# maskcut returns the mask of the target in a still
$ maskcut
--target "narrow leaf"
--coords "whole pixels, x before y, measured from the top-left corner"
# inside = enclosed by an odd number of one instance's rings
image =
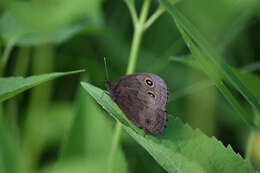
[[[202,54],[201,58],[199,60],[201,64],[201,61],[208,61],[209,66],[208,69],[213,67],[212,63],[216,69],[218,71],[224,74],[225,76],[229,81],[245,98],[259,113],[260,111],[260,104],[257,99],[247,88],[239,78],[235,75],[230,67],[225,63],[224,63],[222,59],[203,37],[193,24],[188,21],[169,1],[170,0],[160,0],[160,1],[171,15],[174,19],[178,27],[183,30],[182,35],[186,33],[186,42],[190,47],[189,43],[194,42],[194,49],[198,49],[196,50],[201,54]],[[196,58],[200,58],[197,55]]]
[[[260,77],[250,72],[245,70],[241,70],[237,68],[230,66],[230,67],[237,77],[242,81],[247,84],[248,89],[259,99],[260,97],[260,91],[258,86],[260,85]],[[202,67],[196,59],[190,55],[186,55],[188,56],[178,56],[170,57],[170,59],[169,60],[181,63],[187,65],[188,65],[201,71],[204,71]],[[226,76],[221,76],[221,79],[227,81],[225,82],[230,82],[224,77]]]
[[[254,121],[254,120],[246,110],[242,107],[238,101],[233,95],[223,82],[221,78],[222,74],[218,72],[216,67],[215,65],[210,63],[198,49],[191,39],[188,36],[183,30],[182,28],[179,28],[184,39],[189,46],[190,49],[193,54],[196,58],[203,70],[210,78],[215,84],[216,86],[233,107],[244,121],[248,126],[250,128],[255,128]]]
[[[24,91],[40,84],[56,78],[68,75],[79,73],[85,71],[83,70],[76,70],[78,71],[64,72],[59,72],[47,74],[40,75],[36,76],[26,77],[10,77],[4,78],[0,77],[0,102],[2,102]]]

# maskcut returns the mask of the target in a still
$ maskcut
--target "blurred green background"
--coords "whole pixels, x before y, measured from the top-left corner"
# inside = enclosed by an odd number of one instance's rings
[[[1,77],[18,76],[28,76],[59,71],[70,71],[80,69],[86,69],[85,73],[65,77],[41,85],[3,103],[2,113],[5,121],[14,136],[18,144],[22,146],[22,169],[32,172],[66,172],[75,171],[104,172],[108,155],[112,142],[115,121],[106,114],[80,87],[80,81],[88,81],[97,86],[105,89],[104,82],[106,78],[103,58],[107,56],[109,77],[113,81],[121,76],[125,75],[133,36],[133,25],[129,11],[123,0],[20,0],[0,0],[0,52],[2,56],[1,67]],[[244,156],[250,131],[247,125],[237,116],[235,111],[208,79],[206,75],[197,69],[174,60],[176,58],[185,58],[190,53],[170,16],[165,11],[144,34],[137,62],[136,72],[148,72],[158,74],[167,82],[170,93],[169,101],[167,107],[168,112],[179,117],[193,127],[200,129],[209,136],[215,136],[226,145],[230,144],[234,150]],[[260,99],[260,0],[220,0],[216,1],[198,0],[181,0],[175,5],[203,34],[208,41],[222,54],[230,65],[248,74],[246,86]],[[121,147],[116,165],[118,172],[165,172],[151,156],[127,134],[123,133],[121,141]],[[51,166],[55,163],[66,146],[66,140],[69,136],[75,137],[75,149],[62,154],[67,155],[73,155],[74,159],[67,164],[61,164],[53,170]],[[252,148],[252,155],[251,160],[255,167],[260,169],[260,133],[257,133]],[[254,113],[240,95],[234,91],[234,95],[248,110],[250,114]],[[154,0],[151,5],[150,15],[157,9],[159,2]],[[136,7],[139,12],[143,1],[136,1]],[[9,54],[8,59],[4,60],[5,54]]]

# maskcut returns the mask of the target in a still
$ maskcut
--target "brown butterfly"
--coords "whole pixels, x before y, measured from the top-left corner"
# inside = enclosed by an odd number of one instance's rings
[[[112,83],[106,80],[106,84],[110,96],[117,104],[125,114],[130,121],[135,125],[140,128],[144,129],[145,133],[151,135],[155,135],[162,132],[166,126],[167,118],[167,111],[164,109],[167,103],[168,95],[168,89],[164,80],[158,76],[154,74],[148,73],[137,73],[128,75],[121,77]]]

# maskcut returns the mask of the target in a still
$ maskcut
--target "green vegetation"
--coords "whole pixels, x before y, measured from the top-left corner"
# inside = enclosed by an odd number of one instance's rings
[[[0,4],[0,173],[70,173],[74,172],[121,173],[141,172],[158,173],[168,172],[175,173],[241,173],[256,173],[260,168],[260,132],[259,128],[260,110],[260,67],[259,63],[260,51],[259,47],[260,29],[260,2],[256,0],[245,1],[227,0],[214,1],[200,0],[196,1],[190,0],[115,0],[111,1],[91,0],[31,0],[2,0]],[[112,82],[121,76],[137,72],[148,72],[157,74],[164,78],[168,85],[170,93],[167,108],[169,115],[169,121],[163,134],[156,136],[146,135],[143,130],[133,125],[106,93],[104,83],[106,76],[103,59],[107,56],[109,77]]]

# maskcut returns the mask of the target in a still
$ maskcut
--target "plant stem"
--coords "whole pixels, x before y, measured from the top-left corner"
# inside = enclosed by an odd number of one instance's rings
[[[147,18],[148,13],[151,1],[152,0],[145,0],[143,4],[141,13],[139,23],[138,21],[134,27],[134,34],[131,48],[130,55],[128,63],[128,65],[127,69],[126,74],[130,74],[134,72],[135,71],[136,63],[138,55],[141,42],[144,31],[144,24]]]
[[[4,51],[3,52],[0,64],[0,77],[2,77],[4,72],[5,67],[7,63],[12,49],[15,43],[15,39],[11,40],[10,40],[7,45]],[[3,106],[1,102],[0,105],[0,117],[3,116]]]
[[[26,119],[24,128],[22,146],[24,151],[31,151],[28,155],[29,162],[28,165],[29,168],[28,173],[34,173],[38,167],[40,156],[43,151],[42,150],[46,143],[46,138],[42,135],[38,136],[35,132],[40,131],[40,127],[34,124],[36,115],[38,119],[42,119],[43,114],[39,113],[40,114],[35,115],[36,110],[45,111],[49,110],[51,104],[50,100],[53,90],[53,86],[52,82],[48,82],[31,90],[28,112],[28,115]],[[38,74],[47,73],[53,71],[53,62],[54,56],[53,45],[42,45],[34,47],[34,52],[32,56],[32,66],[33,74]],[[38,142],[31,143],[33,139]],[[44,95],[43,93],[44,90]]]
[[[2,103],[0,103],[0,122],[2,117],[3,117],[3,106]],[[2,54],[2,44],[0,40],[0,56]],[[1,71],[1,64],[0,64],[0,71]],[[0,74],[0,77],[1,77],[1,74]],[[2,73],[0,72],[0,73]]]
[[[161,7],[159,7],[152,16],[148,19],[144,25],[144,29],[146,30],[148,28],[162,15],[165,11],[166,10]]]
[[[0,103],[0,120],[1,122],[1,118],[3,117],[3,105],[4,104]]]
[[[142,28],[147,18],[151,2],[151,0],[145,0],[143,4],[140,16],[140,23],[142,26]]]
[[[11,51],[13,47],[15,44],[15,39],[14,39],[12,40],[11,40],[8,42],[6,47],[3,53],[1,62],[0,67],[0,76],[3,76],[4,70],[10,56]]]
[[[116,124],[116,128],[113,141],[111,151],[109,158],[108,165],[108,173],[113,173],[114,171],[113,172],[114,168],[114,165],[117,149],[119,145],[121,132],[122,130],[122,126],[118,121]]]
[[[135,71],[136,63],[139,51],[144,30],[144,25],[146,21],[148,14],[151,2],[151,0],[144,0],[139,20],[138,19],[136,20],[137,17],[136,12],[134,8],[134,4],[128,0],[126,0],[126,2],[131,13],[134,25],[134,34],[131,47],[128,65],[127,68],[126,74],[130,74],[134,72]],[[112,143],[111,153],[110,154],[108,164],[108,173],[113,173],[114,171],[115,159],[117,150],[120,142],[120,138],[122,130],[122,125],[118,122],[117,121],[116,128],[116,129]]]
[[[136,10],[134,4],[133,0],[125,0],[126,3],[131,15],[133,22],[134,25],[136,25],[138,21],[138,18]]]
[[[143,33],[141,29],[137,27],[139,29],[135,29],[132,43],[130,55],[127,69],[126,74],[130,74],[134,72],[135,71],[136,63],[139,51],[141,41]]]

